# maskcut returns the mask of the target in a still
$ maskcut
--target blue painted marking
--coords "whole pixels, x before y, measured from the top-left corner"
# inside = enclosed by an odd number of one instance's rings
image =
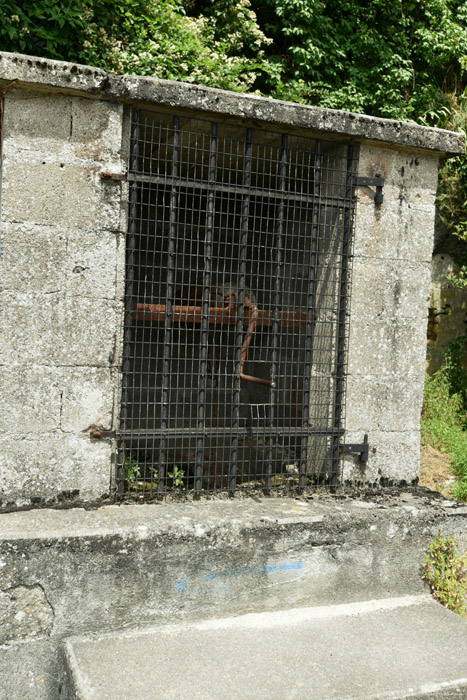
[[[177,581],[176,586],[176,592],[181,593],[185,593],[186,591],[186,585],[189,580],[192,576],[190,575],[186,577],[182,577]]]
[[[299,561],[297,562],[289,562],[273,565],[267,565],[256,567],[244,567],[236,569],[220,571],[206,574],[204,578],[208,581],[222,577],[243,575],[246,574],[269,573],[273,573],[277,571],[296,570],[302,569],[304,566],[304,561]]]

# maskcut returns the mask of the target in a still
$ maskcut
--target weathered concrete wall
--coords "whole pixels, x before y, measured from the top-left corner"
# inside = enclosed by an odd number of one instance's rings
[[[459,548],[466,547],[466,508],[420,489],[393,496],[382,491],[365,500],[334,498],[245,500],[137,506],[113,506],[92,510],[45,510],[0,514],[0,696],[14,700],[55,700],[59,695],[63,671],[58,654],[62,640],[68,636],[152,624],[161,624],[307,606],[334,604],[417,594],[428,590],[419,570],[427,546],[442,524],[445,535],[459,535]]]
[[[360,187],[357,211],[347,401],[346,442],[361,442],[365,433],[369,434],[370,460],[363,471],[354,457],[346,458],[344,479],[355,481],[413,481],[418,475],[419,418],[422,396],[426,317],[438,154],[464,150],[460,135],[393,121],[273,101],[263,98],[140,77],[108,75],[98,69],[0,52],[0,83],[4,104],[1,173],[1,260],[2,347],[0,353],[0,499],[3,505],[65,498],[96,499],[107,493],[112,477],[112,442],[89,440],[89,428],[95,425],[107,429],[117,428],[124,272],[125,196],[121,183],[102,181],[101,171],[125,172],[125,105],[139,104],[244,123],[256,122],[333,139],[349,139],[361,146],[360,175],[385,177],[384,203],[376,208],[369,188]]]
[[[76,497],[90,501],[109,492],[111,448],[107,442],[90,442],[89,427],[96,424],[110,429],[113,423],[115,391],[118,385],[118,358],[124,264],[124,240],[125,222],[121,206],[120,185],[101,182],[100,171],[121,169],[122,105],[57,94],[40,94],[23,90],[8,90],[4,96],[3,142],[2,147],[1,238],[2,252],[0,260],[2,323],[2,341],[0,355],[0,499],[3,504]]]
[[[423,397],[427,303],[430,287],[430,269],[433,241],[438,158],[436,154],[392,150],[362,143],[359,171],[360,176],[380,176],[385,178],[383,204],[375,206],[371,188],[359,187],[355,233],[355,254],[353,264],[348,376],[346,408],[346,442],[362,442],[365,433],[369,435],[370,452],[367,466],[363,470],[354,457],[345,457],[344,480],[410,482],[417,479],[419,471],[420,416]]]

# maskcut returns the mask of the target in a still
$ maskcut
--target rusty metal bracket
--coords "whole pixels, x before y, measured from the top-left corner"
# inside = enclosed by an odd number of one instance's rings
[[[383,193],[383,187],[385,182],[384,178],[378,176],[374,177],[366,177],[362,176],[356,178],[356,186],[360,186],[375,187],[376,189],[374,200],[375,205],[379,205],[383,203],[384,196]]]
[[[106,430],[92,429],[90,432],[90,438],[93,439],[116,439],[116,431],[114,430]]]
[[[119,173],[101,172],[101,176],[100,174],[102,180],[111,181],[127,181],[127,173]]]
[[[368,436],[369,435],[365,434],[363,443],[344,444],[340,446],[339,452],[342,454],[360,454],[360,459],[362,463],[366,463],[368,461],[369,451]]]

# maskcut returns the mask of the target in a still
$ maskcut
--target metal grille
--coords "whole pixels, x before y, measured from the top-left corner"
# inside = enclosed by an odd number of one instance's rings
[[[126,302],[118,479],[119,492],[145,498],[176,491],[194,493],[248,489],[297,489],[338,483],[344,414],[345,344],[348,322],[348,282],[358,149],[349,144],[195,118],[133,109],[129,181],[129,227],[127,241]]]

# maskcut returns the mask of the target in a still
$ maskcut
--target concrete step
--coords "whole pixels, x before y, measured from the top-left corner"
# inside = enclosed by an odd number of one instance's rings
[[[76,700],[279,700],[401,698],[467,698],[467,622],[433,601],[430,596],[422,595],[254,614],[109,633],[99,636],[70,638],[64,643],[69,679],[68,698]]]

